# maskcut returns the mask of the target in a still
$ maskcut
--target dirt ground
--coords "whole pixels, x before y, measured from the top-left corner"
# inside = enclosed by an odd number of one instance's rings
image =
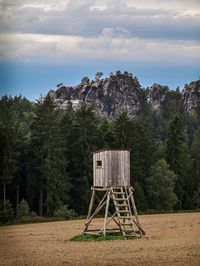
[[[108,265],[166,265],[200,265],[200,213],[186,213],[184,214],[175,214],[153,215],[140,216],[140,221],[146,232],[146,236],[141,239],[104,241],[98,242],[79,242],[69,241],[73,236],[81,234],[84,222],[83,220],[21,225],[0,227],[0,265],[25,265],[29,266],[34,265]],[[93,223],[93,227],[102,225],[102,219],[96,219]]]

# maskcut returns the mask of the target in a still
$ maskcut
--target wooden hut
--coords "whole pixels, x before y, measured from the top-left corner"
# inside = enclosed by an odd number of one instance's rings
[[[96,187],[107,187],[126,186],[130,186],[130,151],[128,150],[124,150],[108,149],[106,150],[100,150],[93,153],[93,186]]]

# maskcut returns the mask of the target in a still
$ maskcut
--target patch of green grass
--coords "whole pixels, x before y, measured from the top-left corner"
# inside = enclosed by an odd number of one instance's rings
[[[124,240],[124,239],[121,233],[107,233],[106,236],[100,235],[89,235],[91,234],[85,235],[78,235],[74,237],[71,239],[69,240],[74,241],[89,241],[87,242],[97,241],[114,240]]]

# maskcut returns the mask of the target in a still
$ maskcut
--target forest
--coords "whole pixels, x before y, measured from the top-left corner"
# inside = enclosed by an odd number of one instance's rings
[[[130,117],[123,109],[118,116],[112,119],[97,116],[93,106],[88,106],[84,104],[77,110],[70,109],[64,110],[58,108],[49,94],[46,97],[42,97],[36,102],[31,102],[23,96],[8,97],[4,95],[0,100],[0,223],[25,216],[50,217],[58,216],[64,213],[66,217],[76,215],[81,216],[87,213],[90,194],[90,188],[92,184],[92,152],[99,149],[108,148],[127,148],[131,150],[131,183],[135,190],[135,198],[137,206],[139,212],[157,212],[187,210],[200,210],[200,120],[193,114],[181,113],[176,109],[176,105],[169,101],[159,113],[155,114],[147,107],[136,117]]]

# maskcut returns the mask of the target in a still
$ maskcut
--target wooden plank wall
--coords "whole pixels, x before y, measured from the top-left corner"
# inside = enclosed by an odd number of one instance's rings
[[[130,186],[130,152],[126,150],[104,150],[106,151],[101,151],[93,154],[93,185],[96,186],[102,187],[109,186]],[[97,161],[102,161],[102,166],[98,167],[96,164]]]

